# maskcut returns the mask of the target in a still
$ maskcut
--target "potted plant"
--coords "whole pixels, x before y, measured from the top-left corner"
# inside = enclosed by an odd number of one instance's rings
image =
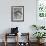
[[[40,41],[42,38],[46,38],[43,36],[46,36],[46,33],[44,32],[35,32],[33,35],[36,37],[38,42],[41,43]]]

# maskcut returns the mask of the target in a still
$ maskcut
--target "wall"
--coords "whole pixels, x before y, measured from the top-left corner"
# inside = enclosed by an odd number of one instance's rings
[[[30,26],[33,24],[36,24],[36,0],[0,0],[0,34],[2,34],[2,33],[10,31],[11,30],[5,31],[8,29],[12,27],[17,27],[15,26],[19,27],[19,32],[30,32],[31,37],[32,36],[32,32],[33,32]],[[24,6],[24,22],[11,22],[11,6]]]

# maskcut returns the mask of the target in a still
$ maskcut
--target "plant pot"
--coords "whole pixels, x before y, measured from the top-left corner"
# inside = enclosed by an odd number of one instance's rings
[[[45,39],[39,39],[36,41],[40,44],[43,43]]]
[[[37,43],[40,43],[40,39],[37,39]]]
[[[40,43],[44,43],[44,40],[46,39],[40,39]]]

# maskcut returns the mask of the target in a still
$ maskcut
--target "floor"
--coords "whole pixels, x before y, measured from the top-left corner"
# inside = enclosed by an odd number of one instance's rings
[[[8,43],[8,45],[6,46],[15,46],[15,43]],[[30,43],[31,45],[29,46],[37,46],[37,43],[32,43],[34,42]],[[2,44],[0,41],[0,46],[4,46],[4,45],[3,41]],[[46,43],[43,43],[45,44],[40,46],[46,46]],[[22,45],[20,46],[24,46],[26,45]]]

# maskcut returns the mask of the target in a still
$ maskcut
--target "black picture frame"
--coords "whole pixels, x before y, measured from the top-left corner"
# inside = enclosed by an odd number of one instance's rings
[[[14,22],[23,22],[24,20],[24,6],[11,6],[11,21]]]

